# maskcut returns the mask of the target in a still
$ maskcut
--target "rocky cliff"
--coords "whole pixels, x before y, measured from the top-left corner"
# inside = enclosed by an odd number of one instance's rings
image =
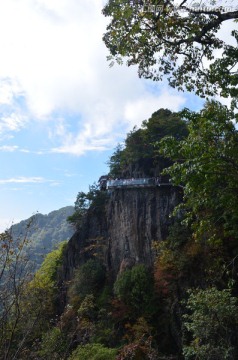
[[[70,280],[74,269],[86,261],[88,258],[96,255],[101,257],[106,267],[114,280],[118,273],[125,268],[130,267],[137,263],[143,263],[150,267],[153,263],[153,252],[152,245],[153,241],[160,241],[166,238],[172,220],[170,215],[175,206],[181,201],[181,189],[168,185],[167,186],[143,188],[117,189],[107,193],[106,200],[103,209],[91,208],[88,212],[84,219],[80,229],[70,239],[64,260],[63,269],[63,280]]]

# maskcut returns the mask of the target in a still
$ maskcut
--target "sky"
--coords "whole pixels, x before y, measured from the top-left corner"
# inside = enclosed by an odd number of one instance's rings
[[[140,126],[142,121],[149,118],[152,113],[162,107],[175,111],[181,110],[185,106],[197,111],[202,107],[202,101],[193,95],[179,92],[168,87],[166,83],[156,83],[138,78],[136,68],[123,66],[110,67],[106,59],[108,52],[101,40],[108,21],[101,13],[105,0],[0,0],[0,168],[0,231],[38,212],[45,214],[68,205],[73,205],[79,191],[85,191],[103,174],[108,172],[107,161],[118,143],[123,141],[126,135],[135,125]]]

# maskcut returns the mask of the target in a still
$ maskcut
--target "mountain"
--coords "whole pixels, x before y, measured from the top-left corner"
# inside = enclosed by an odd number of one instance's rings
[[[29,244],[29,254],[30,260],[34,261],[34,267],[38,268],[41,264],[43,260],[45,255],[53,250],[60,242],[69,240],[75,231],[74,227],[67,222],[68,217],[73,214],[74,210],[74,206],[67,206],[57,210],[53,211],[46,215],[39,213],[36,214],[31,217],[16,224],[12,225],[11,230],[14,239],[19,238],[27,237]]]
[[[238,359],[238,334],[237,329],[238,300],[237,223],[238,215],[236,189],[231,166],[236,165],[237,143],[238,134],[231,123],[214,129],[209,116],[203,111],[200,126],[194,113],[189,124],[176,120],[176,114],[160,109],[139,129],[135,129],[127,135],[124,146],[118,147],[109,162],[110,173],[100,178],[108,183],[90,186],[88,194],[80,191],[75,202],[75,211],[70,218],[76,231],[69,240],[48,254],[32,280],[27,284],[28,270],[21,252],[21,242],[14,253],[12,242],[7,236],[1,238],[3,272],[0,299],[5,322],[0,330],[0,348],[4,356],[0,360],[13,358],[46,360],[57,359],[147,360]],[[48,226],[43,226],[44,240],[40,243],[33,229],[44,221],[44,216],[35,217],[28,231],[32,233],[34,249],[34,261],[39,259],[41,246],[53,246],[54,236],[48,234]],[[9,340],[9,330],[12,323],[16,325]],[[60,226],[55,221],[50,227],[57,231]],[[205,144],[201,138],[201,130],[205,135]],[[25,222],[22,232],[29,226]],[[5,344],[9,344],[7,356]],[[190,133],[186,137],[186,127]]]

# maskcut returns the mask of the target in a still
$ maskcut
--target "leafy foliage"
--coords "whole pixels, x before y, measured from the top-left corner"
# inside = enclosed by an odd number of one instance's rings
[[[78,360],[82,359],[87,360],[115,360],[115,358],[117,351],[116,349],[111,349],[104,346],[100,344],[94,344],[80,345],[73,353],[69,359],[72,360]]]
[[[0,358],[5,360],[9,359],[18,358],[24,353],[28,351],[28,344],[40,333],[39,329],[47,328],[51,316],[55,314],[55,307],[57,272],[62,258],[62,254],[65,244],[63,244],[53,253],[48,255],[42,266],[35,275],[34,279],[32,279],[33,275],[31,264],[27,256],[29,247],[28,233],[30,233],[31,222],[29,223],[25,231],[24,237],[22,233],[17,239],[12,237],[10,230],[0,235],[1,246],[0,265],[0,286],[1,290],[0,295]]]
[[[233,297],[229,290],[219,290],[213,287],[205,290],[194,290],[189,292],[189,297],[186,305],[188,313],[184,317],[184,326],[187,331],[192,334],[192,339],[189,344],[184,346],[183,352],[186,359],[210,360],[211,359],[223,360],[228,359],[235,359],[234,346],[237,340],[236,338],[233,338],[234,331],[237,327],[237,298]]]
[[[48,360],[57,360],[63,358],[66,351],[67,347],[66,339],[64,338],[62,333],[59,327],[54,327],[44,334],[41,342],[40,349],[37,353],[38,358]]]
[[[50,326],[49,320],[53,321],[53,319],[57,312],[58,300],[57,295],[58,287],[57,289],[58,274],[59,274],[65,249],[67,244],[66,242],[62,242],[57,246],[59,247],[47,255],[42,265],[39,269],[35,274],[33,279],[28,285],[27,292],[32,294],[27,303],[33,306],[37,304],[36,310],[39,306],[41,315],[39,322],[44,323],[44,327],[42,324],[42,330],[44,329],[48,330]]]
[[[17,356],[22,346],[19,342],[19,328],[23,320],[25,321],[26,333],[22,340],[22,344],[25,342],[27,337],[32,329],[32,318],[29,322],[25,317],[25,315],[22,309],[22,304],[25,300],[25,288],[27,283],[31,277],[31,268],[29,264],[29,260],[25,254],[25,250],[28,245],[28,231],[31,224],[29,223],[26,229],[23,237],[14,240],[12,236],[11,230],[6,230],[4,233],[0,234],[0,353],[3,359],[9,359],[13,356]]]
[[[114,285],[114,290],[116,295],[119,299],[124,301],[127,305],[131,306],[133,310],[137,313],[141,314],[147,311],[152,300],[153,296],[153,279],[149,271],[143,264],[139,264],[134,266],[131,270],[126,270],[119,275]]]
[[[79,256],[79,266],[69,281],[59,281],[66,243],[47,256],[32,281],[28,276],[24,248],[28,243],[14,243],[8,233],[0,235],[1,252],[0,261],[2,274],[12,268],[10,285],[3,274],[0,283],[4,292],[0,293],[1,305],[1,350],[0,359],[96,359],[134,360],[139,359],[169,359],[173,358],[231,360],[237,358],[237,296],[238,290],[237,267],[237,223],[238,215],[237,168],[238,133],[233,121],[235,115],[224,106],[213,101],[207,103],[203,110],[197,113],[186,110],[178,114],[162,109],[152,115],[148,121],[144,121],[141,129],[134,129],[127,137],[124,148],[118,147],[110,160],[111,174],[119,176],[132,174],[150,176],[158,174],[164,169],[164,174],[171,177],[173,183],[184,190],[184,202],[178,207],[167,239],[159,243],[155,240],[152,251],[155,255],[154,269],[150,269],[141,263],[120,273],[115,282],[111,273],[107,272],[104,247],[105,239],[99,236],[94,239],[84,239]],[[87,194],[79,192],[76,202],[76,222],[83,227],[77,231],[83,231],[91,214],[99,214],[98,220],[103,219],[107,195],[94,184]],[[7,310],[5,318],[3,309]]]
[[[179,185],[183,185],[185,202],[182,206],[186,211],[185,215],[187,222],[193,222],[194,236],[201,241],[219,242],[219,239],[230,236],[237,237],[238,231],[237,225],[238,213],[237,189],[238,167],[237,157],[238,147],[238,133],[232,121],[235,115],[219,103],[214,101],[207,103],[204,109],[198,113],[191,112],[188,110],[183,111],[182,116],[188,120],[189,136],[181,142],[172,137],[164,138],[159,146],[163,155],[173,159],[175,162],[170,168],[165,170],[171,177],[174,184]]]
[[[75,272],[74,278],[70,286],[69,292],[72,303],[80,301],[85,298],[86,295],[97,294],[99,290],[103,287],[105,280],[105,267],[96,259],[90,259],[84,264],[79,267]]]
[[[58,248],[53,251],[47,255],[46,256],[40,268],[36,273],[33,282],[30,284],[33,286],[43,287],[51,289],[54,289],[57,280],[57,276],[59,269],[59,268],[62,263],[63,256],[65,248],[66,248],[67,242],[63,242],[58,245]]]
[[[147,360],[145,359],[152,360],[158,360],[158,354],[157,350],[153,346],[153,338],[151,334],[151,329],[144,317],[139,317],[134,325],[127,324],[127,332],[125,337],[128,339],[129,343],[122,348],[117,356],[116,360],[128,360],[132,359],[137,360]]]
[[[127,66],[138,65],[139,76],[156,80],[161,80],[166,77],[170,85],[179,89],[195,90],[197,94],[204,96],[220,93],[224,96],[232,96],[237,99],[237,91],[238,77],[235,68],[238,61],[237,47],[231,45],[221,40],[218,35],[218,31],[223,23],[229,20],[237,20],[238,12],[234,7],[228,9],[220,5],[218,1],[209,0],[205,3],[193,4],[186,0],[179,3],[174,0],[164,1],[143,1],[109,0],[103,10],[103,15],[112,17],[103,39],[110,53],[109,59],[112,66],[115,61],[121,65],[123,58],[127,58]],[[235,28],[232,32],[233,39],[238,42],[238,34]],[[221,54],[220,58],[215,57],[215,50],[219,50]],[[210,65],[205,68],[204,61],[208,61]]]
[[[77,228],[79,228],[85,215],[88,211],[90,209],[91,211],[95,211],[98,213],[103,213],[106,196],[106,193],[100,191],[99,187],[95,182],[93,185],[89,186],[89,192],[87,193],[80,191],[77,196],[75,203],[75,211],[72,215],[68,217],[68,221],[72,224]]]
[[[180,139],[184,138],[187,134],[187,129],[186,124],[177,113],[174,113],[166,109],[161,109],[154,113],[153,113],[150,119],[143,121],[141,129],[134,128],[127,136],[124,148],[119,144],[114,153],[111,157],[108,163],[110,167],[110,176],[114,177],[133,176],[137,177],[144,176],[155,176],[159,175],[162,169],[170,164],[170,162],[162,157],[158,152],[158,149],[153,145],[167,135],[173,135],[175,138]]]

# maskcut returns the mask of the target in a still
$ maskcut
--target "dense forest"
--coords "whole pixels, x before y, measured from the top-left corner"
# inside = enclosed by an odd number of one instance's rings
[[[123,57],[127,58],[128,65],[138,64],[139,76],[159,80],[164,74],[171,86],[196,92],[200,96],[209,97],[200,111],[192,111],[188,109],[175,113],[167,109],[159,109],[139,127],[128,133],[123,144],[119,144],[108,161],[109,169],[108,178],[149,178],[160,177],[176,192],[181,200],[174,208],[168,220],[168,229],[160,239],[154,238],[149,251],[154,262],[148,265],[146,257],[129,262],[130,238],[126,240],[126,245],[123,263],[118,271],[112,271],[110,252],[113,240],[100,236],[87,239],[87,225],[106,233],[104,220],[112,203],[130,197],[132,193],[138,198],[143,191],[145,203],[150,190],[141,189],[102,191],[96,183],[90,186],[88,193],[80,191],[75,202],[75,212],[69,216],[69,222],[74,224],[76,231],[69,243],[63,242],[46,256],[40,268],[32,275],[29,258],[25,250],[29,244],[28,234],[31,224],[27,225],[23,237],[14,239],[10,230],[0,235],[0,360],[12,359],[127,360],[236,360],[238,356],[238,173],[237,89],[238,77],[237,71],[238,55],[237,48],[218,39],[217,32],[224,21],[238,19],[238,12],[206,8],[190,9],[185,0],[177,7],[172,0],[158,13],[142,10],[141,3],[121,0],[109,0],[102,12],[112,18],[103,39],[110,51],[110,60],[120,62]],[[226,106],[211,97],[218,94],[231,100],[230,106]],[[212,50],[221,50],[224,56],[216,60]],[[161,198],[166,189],[151,189]],[[203,57],[210,61],[210,65],[204,70]],[[129,218],[118,218],[118,222],[131,223]],[[234,29],[232,33],[234,40],[238,41],[238,32]],[[145,212],[142,216],[146,218],[152,215]],[[178,56],[183,56],[184,62],[178,61]],[[157,56],[162,49],[163,56]]]

